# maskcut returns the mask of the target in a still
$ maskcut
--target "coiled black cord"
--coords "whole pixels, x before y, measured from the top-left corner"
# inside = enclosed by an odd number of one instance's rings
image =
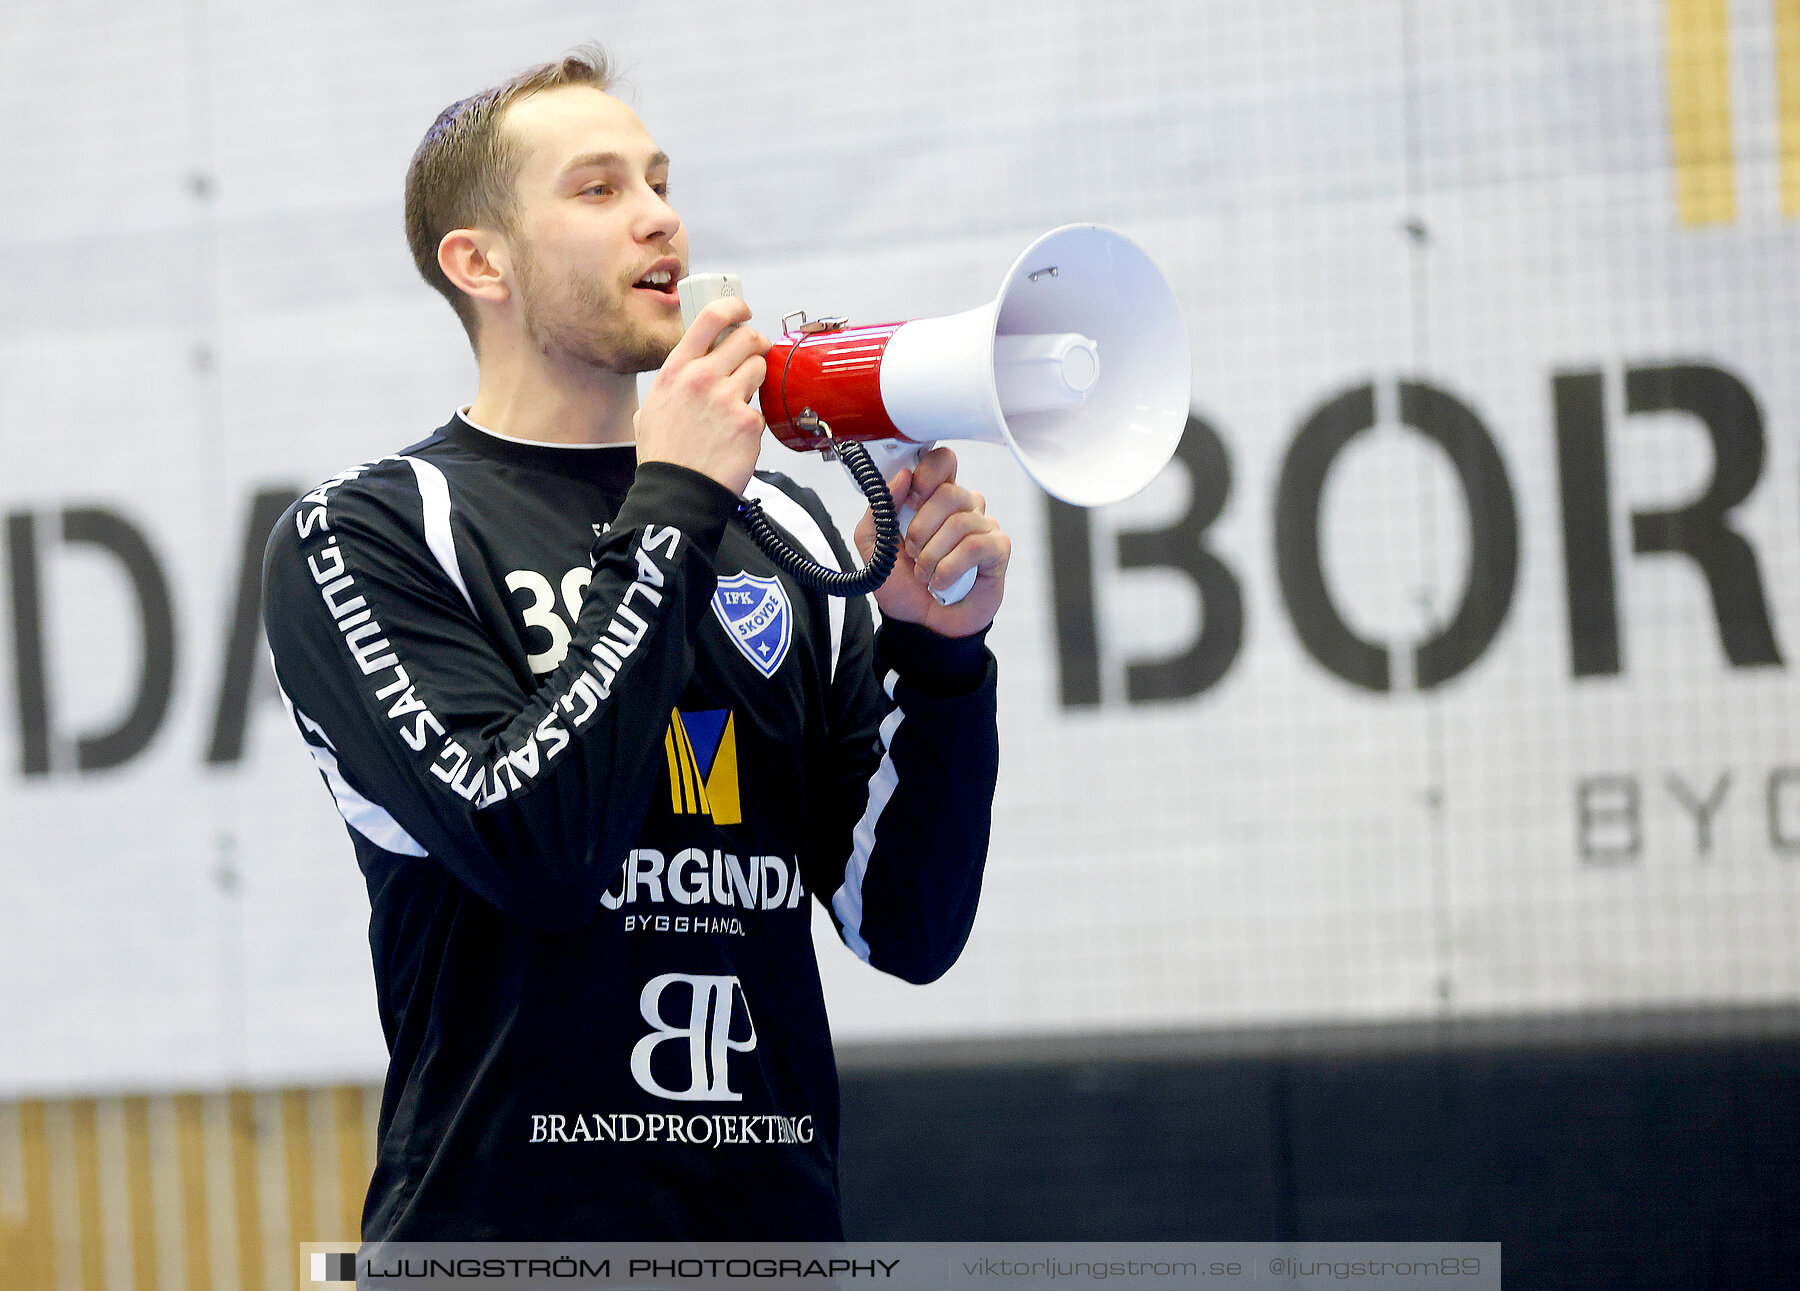
[[[895,564],[899,542],[898,516],[883,476],[861,444],[846,439],[832,446],[870,504],[875,526],[875,549],[866,567],[857,572],[828,569],[793,548],[776,530],[757,501],[742,498],[738,508],[754,541],[769,559],[805,587],[845,598],[866,595],[884,584]]]

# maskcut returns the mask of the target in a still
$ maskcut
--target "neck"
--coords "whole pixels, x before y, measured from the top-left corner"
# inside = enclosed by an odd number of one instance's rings
[[[476,423],[515,438],[567,444],[631,442],[634,438],[633,418],[638,406],[636,375],[601,371],[561,356],[547,357],[528,343],[511,344],[494,337],[494,344],[484,344],[479,363],[479,386],[468,415]]]

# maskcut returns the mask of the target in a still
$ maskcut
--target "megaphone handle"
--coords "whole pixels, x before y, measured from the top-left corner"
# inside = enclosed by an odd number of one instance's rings
[[[879,442],[886,451],[881,454],[884,474],[890,476],[900,469],[915,470],[920,460],[931,445],[900,445],[891,440]],[[931,594],[938,604],[946,607],[958,603],[970,593],[979,571],[972,567],[947,589],[941,590],[932,589]],[[907,530],[916,514],[916,509],[908,505],[902,505],[898,514],[898,525],[902,544]]]
[[[714,300],[731,297],[742,299],[742,290],[739,277],[729,274],[692,274],[679,280],[676,284],[684,331],[692,325],[699,312]],[[709,349],[709,353],[742,324],[735,323],[723,328]]]

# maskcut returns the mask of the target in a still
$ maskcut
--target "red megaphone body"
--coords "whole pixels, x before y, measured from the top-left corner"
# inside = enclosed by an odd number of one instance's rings
[[[891,421],[881,397],[882,357],[891,339],[906,323],[889,323],[850,327],[843,320],[829,319],[804,323],[774,342],[765,358],[768,373],[760,392],[760,404],[769,429],[785,446],[800,451],[827,449],[832,439],[866,441],[909,438]]]

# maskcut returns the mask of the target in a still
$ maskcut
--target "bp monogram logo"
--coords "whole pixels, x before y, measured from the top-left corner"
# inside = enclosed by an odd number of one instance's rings
[[[720,579],[713,600],[713,608],[727,634],[743,655],[767,678],[771,678],[786,656],[792,639],[793,617],[788,599],[778,579],[740,573]]]
[[[653,1029],[633,1047],[629,1067],[639,1087],[660,1098],[683,1101],[741,1101],[743,1095],[729,1087],[728,1053],[747,1052],[756,1047],[756,1034],[742,987],[735,976],[664,973],[647,982],[640,996],[640,1012]],[[652,1070],[652,1058],[659,1045],[685,1040],[687,1088],[669,1088],[659,1082]],[[678,1015],[673,1021],[663,1014],[663,997],[672,988]],[[733,1023],[740,999],[747,1036],[733,1036]],[[687,1017],[678,1016],[683,1003],[687,1004]]]

